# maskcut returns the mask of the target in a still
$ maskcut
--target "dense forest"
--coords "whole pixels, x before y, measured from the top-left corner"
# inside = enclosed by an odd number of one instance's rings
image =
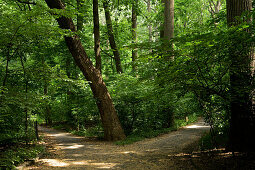
[[[174,0],[97,0],[0,0],[0,125],[0,148],[2,152],[10,147],[20,145],[29,145],[39,140],[38,129],[39,124],[68,129],[76,134],[86,136],[97,136],[109,141],[118,141],[128,139],[132,136],[145,137],[175,129],[191,121],[195,121],[197,117],[203,117],[211,127],[211,135],[215,145],[219,137],[223,142],[225,148],[231,151],[254,151],[255,114],[253,108],[253,72],[254,40],[253,3],[249,0]]]

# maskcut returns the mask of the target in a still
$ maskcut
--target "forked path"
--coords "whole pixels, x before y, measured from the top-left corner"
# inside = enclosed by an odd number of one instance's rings
[[[32,167],[28,167],[25,169],[126,169],[132,170],[137,169],[178,169],[193,169],[192,164],[184,161],[181,163],[177,160],[182,159],[182,155],[187,152],[187,148],[191,152],[195,145],[190,145],[198,141],[202,134],[209,131],[209,127],[201,120],[196,123],[185,127],[184,127],[177,131],[162,135],[158,137],[141,141],[130,145],[118,146],[113,143],[93,140],[75,136],[68,133],[41,127],[40,130],[42,132],[52,140],[55,140],[54,144],[55,150],[58,153],[53,157],[47,158],[42,158],[37,161],[37,166]]]

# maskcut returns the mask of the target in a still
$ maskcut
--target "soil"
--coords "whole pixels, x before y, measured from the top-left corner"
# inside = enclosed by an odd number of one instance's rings
[[[63,131],[40,127],[40,131],[44,134],[47,149],[47,153],[37,160],[34,165],[22,169],[113,169],[136,170],[150,169],[154,170],[175,169],[241,169],[255,169],[254,155],[250,155],[236,154],[234,157],[233,154],[220,149],[211,151],[200,152],[198,142],[201,136],[209,131],[210,127],[201,120],[196,123],[182,128],[177,131],[162,135],[155,138],[147,139],[129,145],[121,146],[115,144],[111,142],[101,141],[94,138],[78,137]]]

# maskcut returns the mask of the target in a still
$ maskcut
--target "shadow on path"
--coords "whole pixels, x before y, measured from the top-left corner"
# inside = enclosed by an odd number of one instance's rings
[[[51,140],[55,140],[54,145],[54,150],[59,152],[53,157],[42,158],[38,160],[36,166],[25,168],[28,169],[126,169],[166,169],[178,169],[184,166],[183,161],[179,166],[176,160],[185,159],[186,155],[182,152],[191,144],[199,140],[201,136],[206,132],[208,132],[210,127],[206,125],[201,119],[200,121],[191,125],[184,127],[177,131],[162,135],[158,137],[140,141],[130,145],[118,146],[112,143],[103,141],[91,140],[87,138],[75,136],[65,132],[43,127],[40,127],[40,131]],[[190,161],[184,161],[190,168],[194,167]],[[180,157],[181,154],[185,155]]]

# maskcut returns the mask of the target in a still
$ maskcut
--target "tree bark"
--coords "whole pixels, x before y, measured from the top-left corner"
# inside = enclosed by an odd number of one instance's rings
[[[39,137],[38,126],[38,122],[37,119],[34,123],[34,127],[36,139],[39,140],[40,138]]]
[[[47,101],[45,109],[45,116],[46,126],[51,126],[52,124],[51,113],[51,109],[49,104]],[[48,84],[45,79],[44,86],[44,95],[48,95]]]
[[[83,27],[83,16],[81,14],[81,9],[83,1],[84,0],[77,0],[77,12],[78,10],[77,19],[77,29],[78,31],[82,31]]]
[[[74,35],[75,36],[67,37],[66,35],[65,40],[67,45],[76,63],[82,72],[89,83],[98,107],[100,114],[104,130],[104,136],[106,140],[120,140],[125,139],[125,135],[118,118],[117,113],[113,104],[111,97],[103,80],[99,70],[95,68],[86,53],[78,36]],[[72,19],[63,16],[58,18],[57,18],[60,28],[65,29],[69,29],[74,32],[76,31],[75,27],[73,23]],[[52,9],[56,8],[57,9],[64,9],[64,6],[60,0],[45,0],[48,6]]]
[[[164,36],[165,40],[171,40],[174,36],[174,0],[165,0],[164,18]]]
[[[160,25],[160,39],[164,39],[164,23],[163,21]],[[162,7],[165,6],[165,0],[161,0]],[[162,17],[163,19],[164,17],[164,13],[162,11],[160,14]],[[166,19],[164,19],[164,20],[165,20]]]
[[[22,56],[20,56],[21,65],[22,65],[24,79],[25,87],[25,100],[27,101],[28,85],[28,81],[26,72]],[[28,145],[28,139],[29,141],[28,136],[28,109],[26,105],[24,110],[25,114],[25,137],[26,145]]]
[[[166,54],[164,58],[167,60],[174,59],[174,57],[171,51],[172,48],[173,50],[173,42],[169,42],[170,40],[174,38],[174,0],[163,0],[165,1],[164,4],[165,8],[164,9],[164,36],[163,41],[164,39],[163,45],[164,45],[163,49],[167,47]]]
[[[230,128],[229,141],[228,148],[233,151],[255,151],[255,142],[254,138],[255,124],[255,116],[252,110],[252,101],[251,96],[252,92],[251,83],[252,81],[250,63],[251,65],[251,43],[244,42],[238,38],[231,38],[231,47],[229,47],[231,60],[230,73],[230,112],[231,116],[230,123]],[[251,10],[252,5],[250,0],[227,0],[227,20],[229,27],[239,25],[241,20],[237,20],[236,17],[240,17],[243,13]]]
[[[213,19],[214,18],[216,17],[216,14],[218,14],[221,8],[222,4],[221,5],[221,0],[217,0],[216,3],[214,0],[210,0],[209,3],[208,11],[209,11]],[[215,25],[216,27],[216,22],[214,23]]]
[[[6,85],[9,72],[9,63],[11,58],[17,54],[19,47],[16,48],[12,55],[10,55],[10,52],[12,45],[10,45],[6,48],[8,48],[7,51],[6,62],[5,73],[2,85],[4,88]],[[3,92],[2,93],[3,95]]]
[[[98,0],[93,0],[93,15],[94,31],[94,48],[96,63],[96,67],[101,73],[101,63],[100,46],[100,31],[99,22],[98,5]]]
[[[148,26],[149,36],[149,42],[153,41],[152,40],[152,26],[150,22]],[[147,0],[147,10],[150,14],[151,12],[151,0]]]
[[[215,14],[219,13],[221,6],[221,0],[217,0],[215,3],[214,0],[210,0],[209,3],[209,11],[214,18]]]
[[[132,4],[132,42],[133,44],[137,43],[137,0],[134,0]],[[132,70],[135,71],[136,71],[136,64],[135,64],[137,57],[137,49],[135,48],[133,49],[132,50]]]
[[[8,52],[6,63],[6,68],[5,66],[6,70],[5,68],[5,74],[2,85],[4,88],[6,85],[7,79],[9,71],[9,65],[10,57],[9,59],[9,54]]]
[[[118,73],[123,73],[122,67],[121,64],[120,56],[119,51],[116,44],[115,39],[113,32],[112,23],[110,14],[110,10],[108,4],[108,2],[104,1],[103,3],[105,14],[106,21],[108,34],[109,38],[110,45],[112,50],[113,50],[114,58],[116,66],[116,69]]]
[[[73,123],[74,121],[74,116],[72,114],[72,110],[73,110],[72,106],[74,95],[71,90],[70,87],[67,87],[67,93],[66,102],[67,108],[68,108],[66,113],[67,119],[69,122]],[[76,79],[74,78],[75,76],[71,74],[71,70],[75,68],[71,68],[74,67],[71,60],[71,56],[67,56],[66,59],[66,74],[69,79]],[[48,110],[46,107],[46,111]],[[48,105],[47,106],[48,108]]]

